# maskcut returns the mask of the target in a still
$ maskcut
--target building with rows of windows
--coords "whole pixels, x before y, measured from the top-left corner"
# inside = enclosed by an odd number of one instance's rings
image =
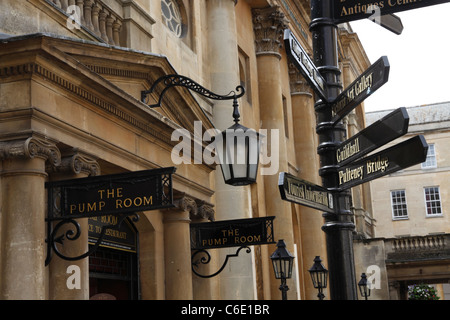
[[[370,245],[378,246],[378,257],[384,279],[389,285],[389,299],[405,299],[408,285],[426,283],[436,285],[441,298],[449,299],[450,259],[450,153],[448,147],[450,143],[450,102],[406,108],[410,119],[408,134],[389,144],[390,146],[418,134],[423,134],[429,146],[426,162],[370,182],[371,188],[373,216],[376,221],[375,237],[370,241]],[[392,110],[366,113],[367,126],[388,114]]]

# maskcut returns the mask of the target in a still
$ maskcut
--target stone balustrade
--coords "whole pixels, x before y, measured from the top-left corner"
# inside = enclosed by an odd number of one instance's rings
[[[445,235],[431,235],[433,236],[413,237],[409,237],[394,239],[392,241],[392,248],[394,252],[404,251],[427,250],[441,249],[445,248]]]
[[[110,8],[101,1],[97,0],[45,0],[50,3],[51,3],[78,22],[84,27],[100,38],[106,43],[119,46],[121,45],[121,37],[122,19]],[[79,10],[73,10],[73,6],[78,6]]]

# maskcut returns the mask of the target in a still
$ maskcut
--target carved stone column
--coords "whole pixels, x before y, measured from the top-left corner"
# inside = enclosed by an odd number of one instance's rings
[[[61,157],[58,149],[53,143],[32,137],[25,140],[20,140],[4,142],[0,142],[0,159],[2,163],[2,169],[0,173],[2,201],[1,230],[2,239],[1,246],[1,294],[0,299],[47,299],[47,279],[45,267],[45,239],[46,235],[45,228],[46,199],[45,194],[45,183],[47,176],[44,163],[48,162],[52,166],[59,165]]]
[[[191,212],[196,211],[197,207],[195,200],[188,197],[183,197],[175,201],[176,208],[164,213],[164,246],[166,297],[167,300],[193,300],[193,295],[190,241],[190,232],[189,225]]]
[[[76,261],[69,261],[62,259],[56,255],[54,255],[49,265],[49,299],[62,300],[89,300],[89,258]],[[100,174],[100,167],[96,160],[76,150],[72,150],[69,154],[62,155],[61,165],[48,172],[52,172],[50,177],[52,181],[82,178],[90,176],[96,176]],[[66,256],[71,257],[76,257],[88,251],[88,218],[84,218],[75,220],[80,224],[81,234],[79,239],[75,241],[66,241],[65,245],[61,247],[60,251]],[[74,287],[75,283],[70,280],[70,287],[67,286],[67,281],[72,274],[69,269],[70,266],[78,266],[80,273],[80,287]],[[71,225],[66,228],[62,228],[61,233],[71,230]]]
[[[237,36],[235,6],[236,2],[232,0],[207,0],[206,2],[208,52],[211,81],[211,91],[219,93],[232,91],[240,84],[239,73]],[[215,191],[216,216],[218,220],[226,220],[248,218],[253,216],[250,198],[250,187],[236,187],[225,184],[220,169],[215,171]],[[252,267],[252,259],[250,255],[245,255],[226,268],[218,277],[221,283],[226,284],[220,286],[220,293],[221,299],[256,299],[253,288],[255,276]],[[213,121],[218,129],[222,131],[233,125],[232,104],[228,99],[224,101],[214,101],[213,112]],[[218,250],[219,260],[223,261],[232,250],[226,249]],[[243,116],[240,123],[246,125],[246,120]]]
[[[253,9],[253,21],[255,36],[255,46],[257,57],[258,78],[259,92],[261,127],[268,130],[267,144],[269,152],[273,155],[277,146],[279,149],[278,170],[272,174],[264,176],[264,184],[266,204],[266,212],[271,215],[275,215],[274,233],[278,239],[284,239],[290,252],[294,253],[293,223],[290,203],[280,200],[278,186],[278,172],[288,172],[287,148],[285,135],[282,86],[282,76],[280,63],[286,63],[281,58],[280,50],[282,46],[283,33],[289,23],[278,6],[260,9]],[[280,282],[276,280],[272,271],[270,284],[272,299],[278,299],[281,295],[279,290]],[[296,297],[295,285],[288,283],[289,289],[288,294],[292,297]],[[277,133],[280,139],[272,144],[271,135]],[[267,249],[272,253],[277,248],[274,244]]]
[[[194,300],[220,300],[220,291],[218,277],[208,278],[201,278],[194,274],[193,275],[193,288]],[[197,209],[195,212],[191,212],[191,219],[193,223],[207,223],[214,220],[214,207],[209,203],[202,201],[197,201]],[[196,270],[199,274],[206,275],[210,275],[216,272],[219,268],[217,265],[218,257],[217,250],[208,251],[211,256],[211,261],[207,264],[199,264]]]

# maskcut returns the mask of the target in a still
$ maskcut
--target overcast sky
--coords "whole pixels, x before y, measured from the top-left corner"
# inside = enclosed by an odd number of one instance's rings
[[[450,3],[446,3],[397,13],[395,14],[401,18],[404,27],[402,35],[397,35],[372,22],[367,19],[351,22],[352,28],[358,35],[366,51],[371,63],[373,63],[383,55],[387,56],[390,64],[389,81],[385,84],[372,95],[365,100],[365,106],[366,112],[450,101]]]

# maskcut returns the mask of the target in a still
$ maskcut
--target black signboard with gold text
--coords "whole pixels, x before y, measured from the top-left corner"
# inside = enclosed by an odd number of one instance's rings
[[[191,240],[191,250],[199,250],[215,248],[234,247],[239,247],[253,245],[271,244],[275,243],[273,233],[273,221],[275,217],[265,217],[245,219],[219,221],[215,222],[190,224]]]

